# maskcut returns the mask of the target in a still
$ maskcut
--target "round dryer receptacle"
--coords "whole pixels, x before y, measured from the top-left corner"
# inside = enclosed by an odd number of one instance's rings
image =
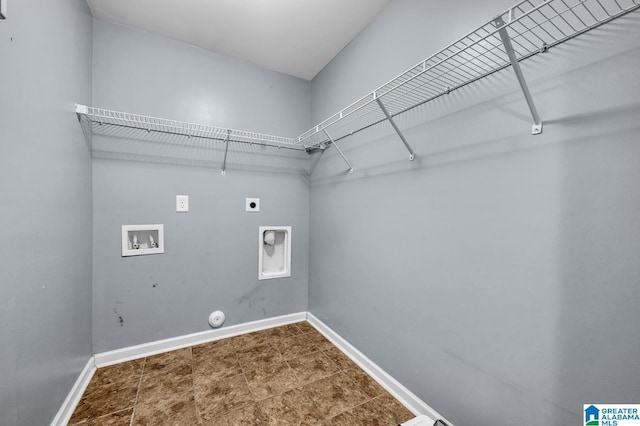
[[[208,321],[211,327],[216,328],[222,326],[225,320],[225,314],[221,311],[215,311],[210,314],[209,319]]]

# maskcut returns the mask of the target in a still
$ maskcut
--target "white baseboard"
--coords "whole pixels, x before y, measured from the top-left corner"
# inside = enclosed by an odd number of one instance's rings
[[[231,326],[167,339],[100,353],[94,355],[96,367],[103,367],[165,352],[200,344],[225,338],[306,320],[307,312],[301,312]]]
[[[307,321],[344,353],[392,395],[412,412],[415,416],[426,415],[431,419],[431,425],[438,419],[446,421],[449,426],[454,426],[441,415],[382,369],[320,320],[308,311],[307,316]]]
[[[50,426],[62,426],[67,425],[75,409],[88,385],[96,370],[94,358],[92,355],[88,361],[62,405],[53,420]]]

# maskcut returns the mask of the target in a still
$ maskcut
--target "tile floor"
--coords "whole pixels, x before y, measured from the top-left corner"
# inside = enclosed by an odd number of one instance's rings
[[[74,412],[69,425],[87,426],[174,425],[320,425],[324,426],[385,425],[393,426],[413,418],[412,414],[307,322],[302,322],[203,344],[98,369]]]

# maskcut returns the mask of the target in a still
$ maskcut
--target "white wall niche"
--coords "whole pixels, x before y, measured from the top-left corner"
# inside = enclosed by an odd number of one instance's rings
[[[159,254],[164,253],[164,239],[163,224],[155,224],[151,225],[122,225],[122,257],[142,255]]]

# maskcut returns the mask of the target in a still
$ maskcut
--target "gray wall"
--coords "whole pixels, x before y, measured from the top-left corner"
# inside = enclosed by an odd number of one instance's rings
[[[219,142],[196,140],[187,141],[169,137],[162,143],[151,144],[139,138],[108,138],[94,139],[95,155],[93,169],[94,217],[94,352],[99,352],[209,329],[207,321],[210,312],[219,308],[226,313],[228,325],[307,310],[308,286],[309,162],[307,154],[236,145],[230,150],[226,177],[220,174],[223,151]],[[310,126],[310,83],[150,34],[96,20],[94,24],[94,105],[105,108],[278,135],[295,136]],[[257,281],[259,225],[292,225],[292,276],[288,278]],[[121,225],[164,223],[165,254],[122,258],[120,251]],[[175,213],[175,195],[189,195],[191,212]],[[245,197],[260,197],[261,213],[245,213]]]
[[[532,137],[526,106],[510,73],[500,73],[416,111],[399,122],[418,157],[410,163],[403,146],[386,125],[341,142],[341,147],[356,169],[352,176],[332,149],[316,162],[311,182],[310,311],[326,323],[456,425],[571,425],[581,419],[583,402],[630,402],[640,399],[639,331],[640,233],[640,122],[640,86],[636,77],[640,65],[639,18],[637,13],[529,61],[524,68],[545,123],[544,135]],[[453,41],[465,31],[455,24],[472,20],[468,30],[496,13],[469,15],[464,11],[479,4],[396,0],[312,82],[314,120],[320,120],[427,56],[432,36]],[[482,10],[497,12],[506,4],[482,2]],[[445,35],[431,32],[442,22],[446,22]],[[406,58],[395,70],[388,64]],[[420,119],[427,123],[411,127]]]
[[[0,232],[0,296],[0,425],[49,425],[91,354],[91,249],[92,245],[91,210],[91,159],[74,111],[74,102],[91,103],[91,33],[92,19],[84,1],[50,0],[46,1],[8,1],[8,19],[0,22],[0,193],[2,197],[2,225]]]
[[[377,86],[511,4],[505,1],[455,3],[396,0],[314,80],[312,84],[158,37],[94,20],[93,91],[91,95],[92,21],[83,1],[10,2],[9,19],[0,23],[0,129],[0,188],[5,200],[0,245],[1,349],[0,424],[38,425],[50,422],[91,353],[209,329],[205,319],[213,309],[224,309],[231,325],[309,309],[456,424],[575,424],[584,402],[616,402],[640,400],[638,355],[640,218],[638,121],[640,90],[636,75],[640,60],[637,14],[529,61],[525,68],[546,127],[543,136],[530,137],[526,109],[509,73],[499,73],[399,120],[419,157],[410,164],[401,143],[383,126],[360,134],[342,145],[357,171],[347,176],[340,158],[331,149],[315,163],[309,199],[309,166],[306,155],[242,146],[231,149],[227,176],[220,176],[221,146],[200,140],[178,145],[173,137],[153,146],[142,138],[96,138],[93,166],[73,112],[75,102],[138,113],[293,136]],[[257,227],[265,224],[293,226],[293,277],[257,282]],[[127,258],[120,257],[121,224],[164,223],[167,251],[162,255]],[[261,214],[243,212],[245,196],[262,198]],[[174,212],[176,194],[190,195],[191,213]]]

